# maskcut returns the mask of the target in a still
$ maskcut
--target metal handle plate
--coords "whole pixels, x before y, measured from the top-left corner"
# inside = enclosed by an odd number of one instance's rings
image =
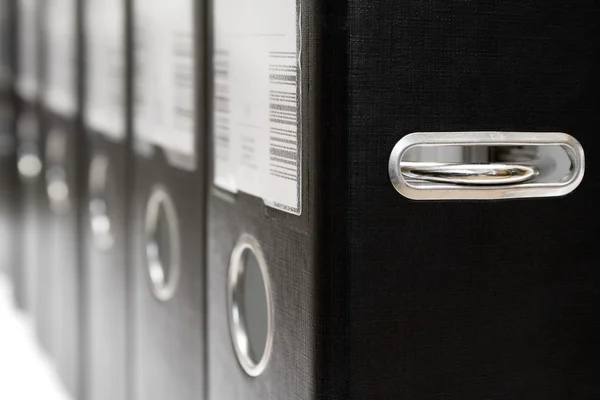
[[[579,142],[567,133],[511,132],[423,132],[409,134],[398,142],[391,153],[388,166],[390,179],[394,187],[401,195],[414,200],[449,200],[466,199],[489,200],[498,199],[563,196],[571,192],[583,181],[585,163],[584,152]],[[491,148],[527,148],[542,149],[547,159],[534,159],[529,162],[444,162],[433,160],[405,160],[408,151],[417,148],[471,148],[480,146]],[[563,174],[556,175],[556,165],[565,160],[568,164]],[[554,168],[554,173],[547,170]]]

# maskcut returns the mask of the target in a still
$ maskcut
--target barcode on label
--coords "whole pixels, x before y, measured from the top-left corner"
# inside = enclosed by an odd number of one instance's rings
[[[214,127],[215,149],[215,158],[225,162],[229,161],[230,131],[230,61],[229,52],[222,50],[216,50],[214,57],[214,96],[215,118]]]
[[[274,177],[281,179],[298,182],[299,178],[298,129],[298,96],[297,92],[298,74],[297,56],[295,52],[269,52],[269,59],[269,152],[269,173]]]
[[[187,131],[192,131],[194,127],[194,100],[193,96],[194,82],[194,61],[193,36],[188,33],[175,33],[174,38],[174,52],[173,57],[174,63],[174,80],[175,94],[174,105],[175,127],[180,130]]]

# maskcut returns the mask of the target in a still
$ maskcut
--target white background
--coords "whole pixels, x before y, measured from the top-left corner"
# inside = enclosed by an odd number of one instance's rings
[[[49,360],[43,353],[36,341],[30,321],[26,317],[15,310],[12,301],[11,289],[7,278],[0,273],[0,399],[13,400],[70,400],[59,380]]]

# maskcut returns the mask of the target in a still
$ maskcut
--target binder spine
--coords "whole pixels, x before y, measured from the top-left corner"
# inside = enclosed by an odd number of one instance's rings
[[[56,364],[58,374],[71,396],[81,397],[83,390],[81,383],[83,365],[81,364],[83,351],[82,345],[84,293],[83,284],[84,246],[79,244],[85,237],[82,224],[82,206],[85,193],[85,143],[83,139],[81,120],[81,61],[79,28],[81,11],[79,0],[44,2],[40,18],[42,27],[40,40],[44,62],[42,66],[40,90],[40,105],[42,133],[45,143],[43,149],[45,161],[43,182],[45,207],[48,213],[48,237],[43,239],[48,243],[48,256],[43,259],[41,267],[49,274],[48,279],[42,282],[48,293],[39,300],[49,303],[50,309],[44,330],[49,332],[49,351]]]
[[[593,283],[599,274],[587,257],[598,257],[590,239],[598,230],[583,222],[591,212],[583,207],[564,217],[548,219],[547,215],[565,215],[563,210],[585,204],[596,185],[587,180],[567,198],[547,200],[484,202],[416,202],[401,198],[390,185],[385,165],[395,143],[412,132],[440,132],[457,131],[570,132],[585,146],[597,124],[597,74],[593,73],[599,62],[597,23],[600,7],[587,1],[549,3],[535,0],[512,2],[480,1],[476,2],[348,1],[347,31],[348,167],[345,175],[348,182],[346,213],[347,226],[346,303],[347,344],[345,380],[347,384],[346,399],[466,397],[548,398],[579,397],[599,392],[591,377],[596,371],[597,347],[592,345],[594,315],[600,308]],[[575,298],[585,307],[553,312],[564,298]],[[584,236],[577,232],[587,226]],[[586,259],[575,256],[586,252]]]
[[[82,82],[85,87],[85,97],[83,129],[87,152],[85,159],[86,196],[83,205],[82,226],[86,233],[85,276],[85,376],[84,386],[86,399],[97,400],[108,398],[119,400],[131,399],[132,359],[131,257],[130,216],[132,189],[132,164],[130,147],[131,115],[131,63],[130,0],[107,1],[86,1],[84,12],[83,41],[86,57],[85,61],[86,69],[82,71]]]
[[[16,306],[23,310],[26,303],[25,296],[26,292],[25,275],[21,266],[20,253],[21,244],[18,239],[21,233],[18,218],[20,211],[20,188],[18,184],[17,161],[16,115],[17,111],[15,93],[16,63],[16,9],[15,2],[11,0],[2,0],[0,4],[0,25],[0,97],[0,161],[2,173],[0,180],[1,202],[0,211],[0,235],[4,244],[0,251],[3,255],[0,259],[0,273],[4,272],[10,277],[13,284],[13,298]]]
[[[313,188],[316,193],[316,220],[315,235],[317,243],[315,267],[317,272],[317,332],[315,336],[317,357],[315,374],[318,378],[317,399],[349,399],[353,397],[349,389],[351,378],[348,373],[349,365],[354,361],[350,358],[351,334],[350,317],[351,309],[348,297],[350,293],[349,268],[349,226],[350,222],[349,201],[349,167],[351,160],[348,153],[350,102],[348,91],[349,71],[349,33],[347,27],[349,13],[347,0],[327,0],[323,2],[313,1],[311,7],[316,17],[314,21],[316,34],[311,38],[317,45],[314,53],[308,52],[316,60],[316,89],[312,89],[317,133],[313,135],[316,149],[315,166],[311,171],[316,175]]]
[[[318,2],[303,2],[295,2],[298,26],[299,84],[297,91],[299,108],[297,128],[304,133],[296,136],[301,153],[298,158],[301,187],[301,213],[286,207],[274,207],[261,192],[241,187],[237,191],[223,183],[223,170],[217,165],[222,159],[222,143],[216,128],[223,116],[217,93],[219,59],[215,59],[220,51],[213,45],[214,80],[211,92],[214,97],[212,115],[210,196],[208,200],[208,279],[207,283],[208,313],[208,373],[209,399],[237,399],[242,392],[247,399],[281,398],[318,399],[320,387],[323,383],[317,373],[321,369],[317,346],[317,337],[325,330],[319,325],[322,315],[319,283],[320,271],[320,216],[321,187],[317,186],[322,172],[320,168],[322,145],[319,132],[322,115],[317,105],[321,104],[320,81],[320,17],[315,17]],[[248,360],[234,350],[239,331],[252,338],[251,321],[240,327],[230,316],[236,314],[230,286],[236,246],[245,238],[261,249],[269,281],[271,310],[273,314],[272,349],[266,365],[248,366]],[[240,319],[250,318],[264,312],[263,308],[241,308]],[[281,2],[279,6],[289,12],[290,2]],[[213,32],[224,32],[222,26],[213,26]],[[229,101],[240,102],[232,91]],[[237,62],[236,68],[240,67],[239,60],[232,56],[230,63]],[[246,50],[250,55],[256,47],[249,46]],[[218,12],[213,1],[211,14]],[[255,134],[270,133],[267,128]],[[249,279],[243,272],[240,279]],[[266,79],[258,74],[254,79]],[[288,114],[279,114],[287,118]]]
[[[78,369],[74,393],[75,398],[85,399],[90,383],[87,379],[88,375],[89,355],[89,328],[87,312],[89,306],[87,294],[89,290],[88,283],[88,248],[86,244],[88,240],[87,220],[88,182],[90,151],[90,142],[85,127],[83,111],[85,107],[87,89],[85,78],[87,65],[86,60],[85,21],[84,17],[85,7],[85,0],[75,0],[75,51],[75,74],[72,78],[74,82],[76,103],[76,112],[73,123],[74,127],[75,167],[75,188],[78,205],[75,211],[75,232],[77,240],[76,261],[78,275],[76,291],[76,295],[78,302],[78,307],[76,311],[78,343],[76,349],[75,364]]]
[[[151,4],[135,0],[132,10],[134,51],[132,125],[134,174],[131,222],[132,294],[133,346],[131,399],[161,399],[167,395],[183,399],[195,399],[204,392],[205,328],[204,302],[205,298],[205,204],[205,166],[203,92],[204,74],[203,53],[191,55],[198,49],[204,49],[205,25],[196,20],[206,3],[186,0],[170,4]],[[193,126],[188,125],[190,115],[194,121]],[[160,78],[148,80],[148,75]],[[189,115],[190,103],[194,112]]]

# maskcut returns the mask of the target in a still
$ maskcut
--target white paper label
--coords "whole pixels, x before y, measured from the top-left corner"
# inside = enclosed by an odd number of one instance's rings
[[[262,198],[267,205],[295,214],[301,214],[301,138],[299,89],[300,77],[298,42],[299,18],[297,14],[296,0],[221,0],[214,3],[215,33],[214,76],[214,184],[233,193],[240,191]]]
[[[44,100],[47,107],[55,112],[64,115],[73,115],[77,108],[76,85],[76,29],[75,22],[76,15],[75,0],[48,0],[44,16],[46,30],[45,34],[47,61],[47,81],[44,93]]]
[[[39,92],[38,69],[38,40],[39,28],[38,13],[40,0],[18,0],[18,11],[19,57],[19,66],[17,86],[17,91],[25,100],[32,101],[37,97]]]
[[[87,98],[85,116],[86,124],[99,133],[120,140],[125,138],[125,45],[125,4],[123,0],[88,0],[85,13],[85,26],[87,37],[86,53],[87,53],[86,70]]]
[[[195,156],[195,126],[194,93],[195,86],[194,39],[194,16],[192,0],[156,0],[151,2],[136,0],[134,11],[135,35],[135,86],[134,133],[140,138],[163,148],[187,155]]]

